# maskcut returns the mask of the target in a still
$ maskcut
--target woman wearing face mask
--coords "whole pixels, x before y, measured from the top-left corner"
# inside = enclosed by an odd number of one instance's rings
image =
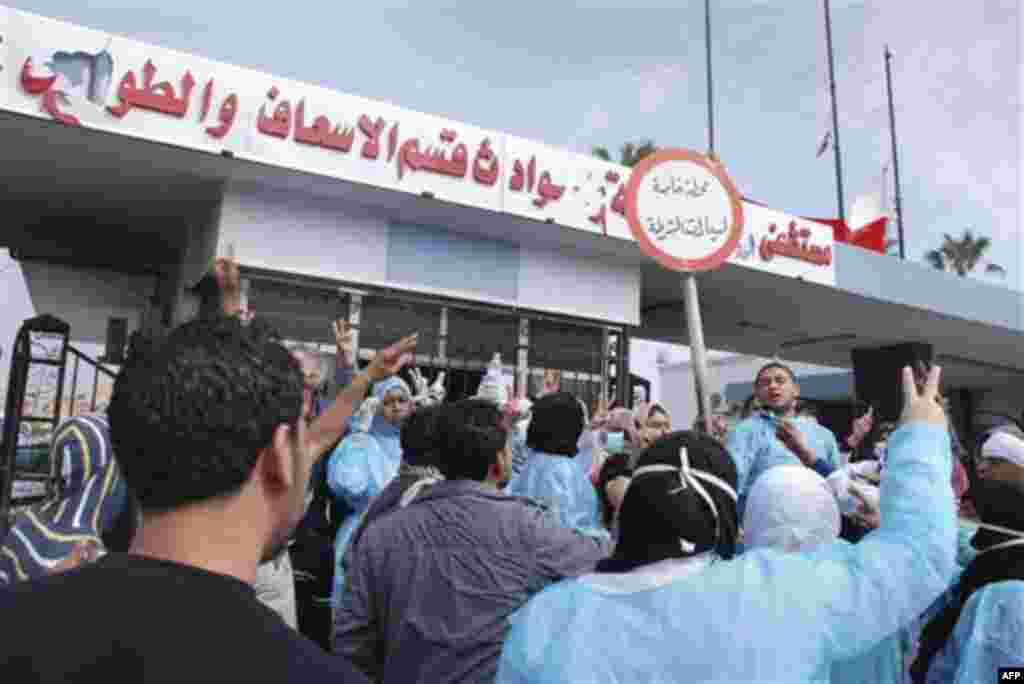
[[[640,447],[640,438],[633,415],[628,409],[615,409],[609,415],[604,428],[603,447],[607,455],[600,468],[594,471],[591,476],[602,503],[602,514],[604,525],[616,534],[618,513],[625,495]]]
[[[334,496],[354,511],[340,527],[335,542],[335,572],[332,605],[337,606],[344,587],[344,573],[342,562],[348,542],[373,498],[397,475],[401,461],[400,435],[402,424],[412,411],[412,396],[408,386],[400,378],[394,377],[374,385],[371,397],[366,400],[354,420],[352,432],[338,447],[332,455],[328,466],[328,482]]]
[[[637,417],[640,428],[640,437],[642,449],[652,445],[672,430],[672,422],[669,413],[661,404],[655,403],[643,407]]]

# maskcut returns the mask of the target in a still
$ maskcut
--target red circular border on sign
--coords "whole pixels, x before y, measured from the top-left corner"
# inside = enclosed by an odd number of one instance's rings
[[[648,155],[634,167],[626,188],[627,219],[631,232],[645,253],[667,268],[678,271],[697,272],[714,270],[728,260],[737,247],[741,238],[744,218],[741,199],[735,186],[720,164],[716,164],[700,153],[683,149],[665,149]],[[724,245],[708,257],[694,260],[676,258],[663,252],[651,241],[639,220],[637,212],[637,193],[644,176],[665,161],[687,161],[700,165],[715,177],[726,190],[732,210],[732,223],[728,237]]]

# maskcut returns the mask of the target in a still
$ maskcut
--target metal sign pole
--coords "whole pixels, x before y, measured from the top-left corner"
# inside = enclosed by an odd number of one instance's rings
[[[723,265],[734,253],[743,235],[743,207],[740,194],[716,157],[682,149],[669,149],[656,152],[643,159],[632,171],[625,195],[627,220],[631,231],[644,252],[663,266],[683,274],[683,291],[696,395],[706,434],[713,434],[707,360],[695,273],[713,270]]]
[[[684,299],[689,340],[694,372],[693,376],[697,400],[707,434],[712,434],[712,419],[710,413],[710,398],[707,390],[708,386],[708,379],[707,362],[696,276],[692,273],[686,273],[683,280]]]

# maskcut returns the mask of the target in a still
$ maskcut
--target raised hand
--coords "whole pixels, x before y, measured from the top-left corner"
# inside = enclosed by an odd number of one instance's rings
[[[381,404],[380,400],[375,397],[370,397],[365,400],[361,406],[357,415],[357,427],[359,432],[364,433],[369,432],[373,419],[377,413]]]
[[[227,252],[226,256],[215,259],[213,270],[215,279],[219,288],[223,295],[235,294],[239,294],[241,290],[241,282],[240,273],[235,254],[234,244],[230,243],[227,247]]]
[[[219,298],[217,305],[218,312],[227,316],[240,316],[244,314],[242,303],[242,290],[240,272],[235,256],[234,244],[229,244],[227,248],[227,256],[214,259],[210,272],[218,290]],[[244,317],[242,322],[248,322]]]
[[[349,365],[354,365],[355,361],[355,349],[354,344],[355,332],[345,320],[339,319],[333,323],[332,328],[338,351],[343,357],[344,361]]]
[[[376,382],[392,376],[396,374],[413,359],[412,352],[418,343],[418,333],[406,337],[376,354],[366,371],[371,381]]]
[[[941,369],[937,366],[933,366],[923,380],[920,374],[916,377],[914,371],[909,367],[903,368],[903,382],[904,404],[901,420],[903,424],[918,422],[947,427],[947,419],[945,411],[942,405],[939,390],[941,375]]]
[[[413,384],[413,389],[415,397],[420,398],[426,398],[429,391],[428,382],[419,368],[413,368],[410,370],[410,374]]]
[[[446,395],[445,379],[446,375],[446,371],[440,371],[433,384],[429,390],[429,394],[432,400],[436,402],[442,402]]]

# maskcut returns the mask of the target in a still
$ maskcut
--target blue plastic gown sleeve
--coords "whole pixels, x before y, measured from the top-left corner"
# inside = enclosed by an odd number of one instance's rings
[[[375,439],[364,433],[354,433],[346,437],[331,456],[328,467],[328,483],[333,495],[360,510],[373,494],[371,490],[372,476],[370,465],[372,459],[382,457]]]
[[[835,662],[832,666],[830,684],[902,684],[905,673],[909,636],[905,630],[901,630],[897,634],[889,636],[864,653],[850,659]]]
[[[828,463],[830,464],[833,471],[841,465],[841,461],[839,445],[834,434],[826,429],[827,434],[826,443],[826,453],[825,457]]]
[[[928,673],[927,684],[974,684],[978,682],[994,682],[999,668],[1024,667],[1024,581],[1007,581],[987,585],[971,596],[961,615],[952,637],[943,650],[933,661]]]
[[[737,492],[746,492],[747,479],[757,455],[754,440],[756,433],[752,428],[750,421],[744,421],[729,433],[726,444],[726,448],[736,465],[738,478]]]
[[[820,582],[820,599],[824,606],[826,648],[833,659],[851,658],[872,647],[880,640],[911,624],[948,586],[955,572],[956,529],[956,511],[950,480],[952,465],[948,431],[924,424],[910,424],[894,433],[889,444],[890,455],[889,472],[881,484],[880,501],[881,526],[851,548],[833,545],[809,557],[813,565],[804,569],[806,582]]]

